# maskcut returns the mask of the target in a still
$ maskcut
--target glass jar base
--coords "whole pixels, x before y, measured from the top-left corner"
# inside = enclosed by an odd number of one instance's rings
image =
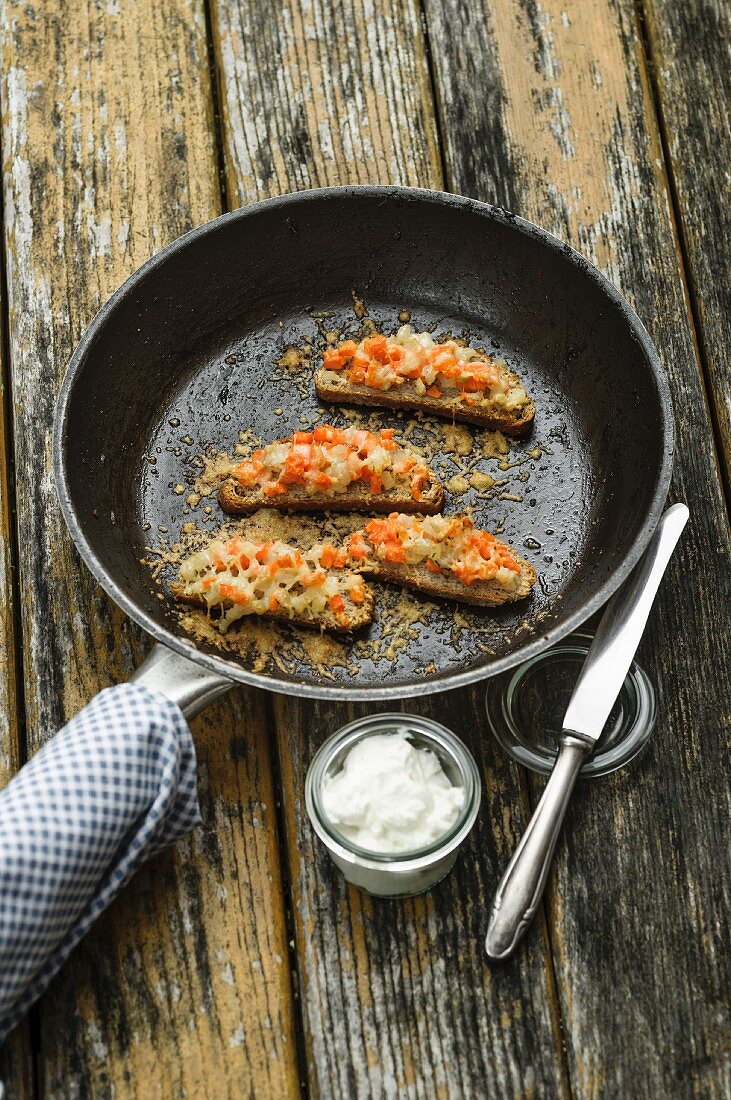
[[[512,670],[490,681],[486,693],[486,707],[489,726],[500,744],[510,756],[533,771],[546,775],[551,772],[557,753],[563,717],[592,640],[592,634],[577,631],[559,644]],[[646,745],[655,727],[657,709],[655,691],[651,680],[641,666],[633,662],[594,753],[581,770],[582,777],[603,776],[621,767],[635,757]]]

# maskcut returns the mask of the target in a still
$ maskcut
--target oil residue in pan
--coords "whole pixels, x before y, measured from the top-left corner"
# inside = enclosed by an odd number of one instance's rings
[[[254,672],[276,668],[279,675],[313,683],[399,684],[485,663],[486,656],[503,654],[550,617],[551,611],[585,552],[593,499],[590,467],[579,423],[550,371],[515,348],[498,345],[485,328],[408,303],[370,303],[366,317],[349,298],[315,315],[302,311],[240,335],[213,358],[191,362],[167,404],[150,444],[149,460],[142,472],[141,541],[163,551],[196,531],[216,531],[225,519],[201,478],[207,458],[239,445],[241,451],[326,421],[342,426],[392,427],[425,455],[447,487],[446,512],[471,510],[475,523],[496,533],[535,565],[540,580],[529,600],[499,610],[486,611],[422,597],[378,583],[378,613],[373,626],[352,642],[251,619],[223,639],[200,612],[183,612],[183,625],[204,649],[226,648]],[[508,441],[498,433],[393,411],[324,406],[314,394],[313,375],[325,344],[373,328],[390,333],[407,320],[416,328],[467,339],[472,345],[501,353],[523,381],[537,405],[536,422],[529,436],[520,441]],[[299,538],[320,538],[322,520],[305,520]],[[172,562],[160,571],[164,581],[175,570]],[[292,531],[292,518],[284,517],[282,531]],[[360,523],[342,517],[335,523]]]

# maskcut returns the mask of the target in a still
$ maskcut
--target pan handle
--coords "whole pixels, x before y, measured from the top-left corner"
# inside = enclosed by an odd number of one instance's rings
[[[155,643],[143,662],[130,677],[130,682],[142,685],[166,696],[178,705],[187,719],[193,718],[210,704],[223,695],[234,685],[234,681],[222,675],[206,670],[196,662],[173,651],[160,643]]]

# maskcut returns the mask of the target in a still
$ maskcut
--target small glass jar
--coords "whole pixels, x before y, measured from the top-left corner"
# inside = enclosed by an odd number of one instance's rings
[[[357,720],[339,729],[324,742],[313,759],[307,774],[305,787],[306,807],[314,829],[327,848],[331,857],[348,881],[371,894],[382,897],[403,897],[425,892],[446,876],[454,864],[459,848],[473,826],[481,800],[480,776],[471,753],[454,733],[440,724],[423,717],[398,712],[373,715]],[[342,834],[328,818],[322,803],[322,782],[325,775],[334,775],[339,771],[347,755],[356,743],[376,734],[393,734],[405,731],[414,748],[431,750],[437,757],[445,774],[452,784],[464,788],[465,798],[456,821],[446,833],[428,846],[397,853],[384,853],[361,848]]]
[[[572,634],[552,648],[525,662],[515,669],[491,679],[486,692],[486,707],[489,726],[503,749],[519,763],[540,774],[549,775],[553,769],[560,744],[564,715],[594,637],[583,630]],[[619,769],[637,756],[646,746],[655,728],[657,713],[656,695],[651,679],[637,661],[633,661],[596,747],[580,771],[581,777],[600,777]]]

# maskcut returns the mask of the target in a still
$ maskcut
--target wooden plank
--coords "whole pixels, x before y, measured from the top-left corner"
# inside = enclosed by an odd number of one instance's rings
[[[212,0],[212,27],[219,80],[229,206],[290,191],[319,186],[381,182],[437,187],[441,184],[440,160],[419,14],[416,5],[350,0],[335,5],[324,0],[280,0],[266,5],[247,0]]]
[[[426,8],[441,109],[449,187],[508,206],[568,240],[602,268],[627,295],[653,335],[668,371],[676,404],[677,460],[671,499],[687,500],[693,520],[661,593],[641,655],[659,690],[660,718],[657,736],[642,761],[603,783],[582,785],[571,809],[550,892],[550,924],[572,1089],[580,1097],[727,1095],[729,957],[725,941],[729,896],[727,840],[720,825],[728,804],[725,755],[731,712],[731,643],[727,627],[731,572],[729,533],[675,234],[657,129],[632,3],[596,1],[568,6],[558,0],[516,5],[511,0],[427,1]],[[459,18],[464,36],[452,34]]]
[[[644,9],[652,66],[650,75],[659,93],[660,112],[680,219],[680,229],[687,256],[690,291],[699,321],[699,335],[725,464],[728,490],[731,485],[731,261],[726,244],[731,233],[731,176],[728,169],[731,158],[731,8],[720,0],[645,0]]]
[[[50,473],[50,436],[56,390],[69,355],[95,310],[127,274],[167,241],[220,211],[204,12],[200,0],[143,0],[135,4],[99,4],[82,0],[35,6],[9,0],[0,5],[4,171],[12,394],[15,416],[28,742],[33,750],[100,688],[127,676],[144,648],[138,631],[115,610],[80,565],[61,522]],[[40,1084],[47,1097],[239,1096],[242,1090],[286,1097],[298,1091],[292,1007],[265,709],[260,696],[242,691],[195,723],[205,822],[203,829],[141,873],[72,958],[40,1004]]]
[[[493,746],[473,737],[489,785],[480,827],[456,873],[430,895],[410,901],[377,902],[346,888],[311,831],[304,808],[302,777],[321,738],[364,708],[311,704],[277,696],[275,704],[310,1089],[319,1096],[560,1096],[565,1086],[550,968],[544,943],[536,942],[518,963],[493,976],[482,952],[484,901],[494,885],[496,868],[516,841],[527,797],[517,769],[494,761]],[[416,4],[350,2],[335,6],[323,2],[216,3],[211,14],[223,105],[223,134],[230,205],[306,186],[360,182],[394,182],[440,188],[442,181],[423,36]],[[461,692],[413,707],[437,715],[461,731],[479,728],[482,714],[479,693]]]

